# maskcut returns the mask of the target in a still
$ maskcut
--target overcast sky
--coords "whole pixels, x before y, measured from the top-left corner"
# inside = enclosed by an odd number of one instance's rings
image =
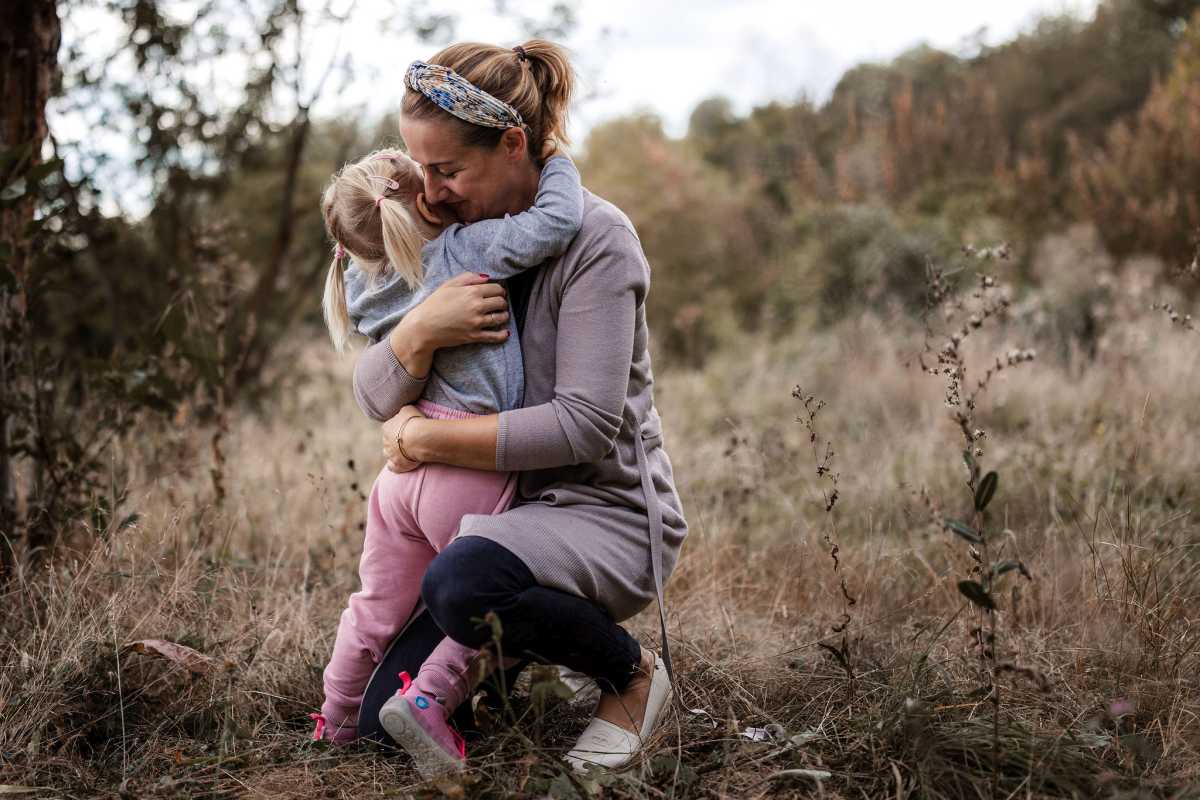
[[[818,100],[826,99],[840,76],[848,67],[865,60],[886,60],[921,42],[952,51],[964,50],[982,29],[982,41],[993,45],[1017,35],[1040,14],[1068,11],[1090,17],[1096,0],[821,0],[678,0],[580,0],[577,31],[568,40],[590,96],[576,106],[574,127],[579,139],[594,123],[643,107],[661,114],[670,133],[683,134],[690,111],[703,98],[722,93],[731,98],[740,112],[771,99],[793,99],[805,94]],[[495,0],[467,0],[453,4],[459,15],[456,38],[513,45],[518,34],[516,26],[495,16]],[[435,48],[423,44],[380,41],[373,63],[382,76],[401,71],[412,58],[430,56]],[[402,90],[385,79],[358,88],[372,97],[371,106],[395,108]],[[548,2],[508,3],[530,14]],[[369,21],[363,20],[357,40],[370,39]],[[374,47],[358,56],[368,58]]]
[[[980,43],[999,44],[1031,26],[1039,15],[1067,12],[1086,17],[1095,12],[1095,0],[796,0],[578,0],[576,28],[566,41],[581,78],[579,98],[572,110],[571,134],[578,148],[594,124],[640,109],[659,113],[671,135],[683,135],[690,112],[699,101],[718,94],[730,97],[739,113],[770,100],[827,99],[842,72],[860,62],[887,60],[922,42],[953,52],[972,53]],[[354,81],[327,89],[313,109],[317,118],[351,114],[368,121],[397,113],[403,93],[402,73],[413,59],[430,57],[438,46],[422,43],[395,22],[395,10],[417,3],[427,9],[457,14],[454,39],[513,45],[524,39],[514,15],[542,18],[555,0],[458,0],[440,5],[431,0],[358,0],[352,20],[339,35],[332,27],[306,27],[303,44],[311,88],[335,52],[354,59]],[[141,131],[116,119],[102,120],[96,107],[64,116],[51,106],[51,127],[62,141],[84,140],[112,161],[94,175],[107,192],[106,206],[139,213],[147,208],[152,186],[129,169]],[[81,42],[97,58],[121,45],[125,27],[102,5],[74,9],[65,21],[64,39]],[[189,68],[209,78],[209,96],[217,100],[240,91],[246,60],[255,54],[230,54],[223,62],[198,63]],[[180,23],[190,23],[200,0],[175,0],[163,7]],[[131,62],[113,66],[114,75],[133,75]],[[302,0],[302,7],[320,8],[326,0]]]

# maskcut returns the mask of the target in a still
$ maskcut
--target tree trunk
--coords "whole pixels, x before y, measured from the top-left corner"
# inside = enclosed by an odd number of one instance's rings
[[[259,276],[242,312],[240,329],[244,338],[239,348],[242,352],[235,356],[238,362],[232,376],[232,385],[235,391],[247,384],[258,376],[266,362],[271,345],[268,333],[256,325],[255,314],[277,299],[278,285],[289,259],[297,221],[296,202],[300,170],[312,127],[307,106],[300,106],[292,127],[292,134],[289,142],[283,194],[279,207],[279,215],[275,239],[270,258]]]
[[[47,133],[45,106],[57,81],[57,59],[61,30],[55,0],[6,0],[0,7],[0,137],[0,154],[22,153],[25,157],[4,160],[0,169],[0,188],[7,187],[40,162],[41,148]],[[8,539],[0,539],[0,579],[7,575],[18,521],[10,446],[13,404],[6,401],[20,376],[13,374],[26,332],[26,295],[32,250],[27,230],[35,212],[35,198],[31,192],[14,204],[0,209],[0,267],[15,279],[10,289],[0,288],[0,530]]]

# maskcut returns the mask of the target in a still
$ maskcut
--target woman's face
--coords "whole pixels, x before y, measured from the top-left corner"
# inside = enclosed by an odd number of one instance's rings
[[[426,200],[447,216],[466,223],[523,211],[532,203],[532,197],[521,206],[524,173],[534,168],[526,153],[524,132],[518,128],[507,129],[494,149],[461,144],[456,127],[437,119],[412,119],[402,116],[399,128],[410,155],[423,169]]]

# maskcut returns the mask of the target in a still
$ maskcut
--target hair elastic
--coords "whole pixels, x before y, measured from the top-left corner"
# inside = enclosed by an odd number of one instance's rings
[[[367,180],[375,180],[384,181],[386,188],[394,191],[400,188],[399,182],[381,175],[369,175]]]

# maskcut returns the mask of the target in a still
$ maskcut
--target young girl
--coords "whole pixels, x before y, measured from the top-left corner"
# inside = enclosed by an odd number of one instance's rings
[[[324,294],[325,318],[335,347],[341,352],[352,329],[377,342],[446,279],[467,271],[479,271],[501,280],[563,253],[581,227],[583,199],[578,171],[566,156],[553,156],[543,169],[534,206],[523,213],[469,224],[443,224],[425,201],[420,167],[400,150],[381,150],[341,169],[323,195],[322,210],[329,235],[337,243]],[[400,475],[385,468],[377,476],[370,495],[360,571],[361,589],[352,595],[340,621],[330,662],[324,672],[325,699],[314,736],[344,742],[356,738],[358,708],[372,671],[418,604],[422,576],[431,560],[455,537],[463,514],[496,514],[508,508],[515,492],[515,474],[474,470],[438,464],[428,464]],[[477,652],[446,638],[438,645],[414,679],[402,673],[403,689],[380,712],[380,723],[426,775],[461,768],[466,755],[461,738],[447,725],[447,717],[469,692],[470,662]],[[518,408],[522,405],[524,374],[515,321],[509,317],[509,338],[501,344],[475,344],[437,350],[420,409],[429,418],[461,418]],[[346,256],[353,262],[342,274]]]

